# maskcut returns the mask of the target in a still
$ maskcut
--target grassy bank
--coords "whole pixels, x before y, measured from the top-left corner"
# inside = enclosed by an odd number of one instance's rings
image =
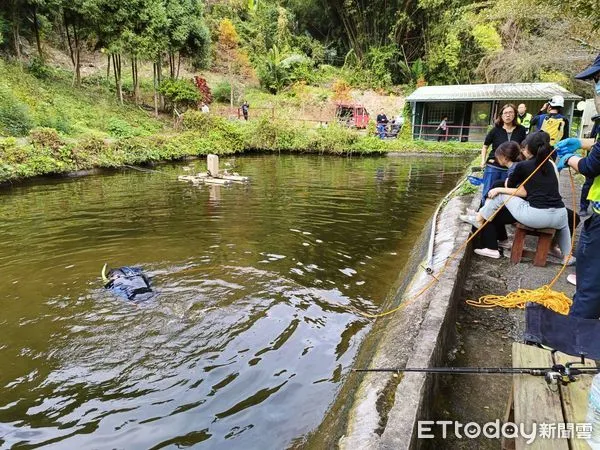
[[[348,155],[383,154],[389,152],[422,152],[455,154],[470,153],[479,146],[471,144],[413,141],[404,135],[397,139],[384,140],[335,125],[319,129],[312,124],[299,124],[292,121],[263,118],[244,122],[191,111],[185,114],[179,127],[175,130],[169,117],[155,118],[151,113],[131,104],[119,105],[102,79],[89,79],[81,90],[71,87],[70,73],[53,69],[49,72],[37,73],[35,68],[25,69],[20,66],[0,62],[0,71],[5,75],[0,82],[0,182],[46,174],[69,172],[97,167],[116,167],[128,164],[140,164],[163,160],[174,160],[211,153],[230,154],[257,151],[291,152]]]

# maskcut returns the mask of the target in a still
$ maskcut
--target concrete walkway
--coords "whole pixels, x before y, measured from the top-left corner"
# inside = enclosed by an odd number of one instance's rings
[[[506,256],[498,260],[473,255],[464,287],[456,324],[457,342],[449,357],[451,366],[496,367],[512,367],[511,348],[513,341],[522,341],[524,326],[524,310],[508,309],[499,308],[486,309],[469,306],[464,301],[468,299],[476,299],[485,294],[506,294],[520,288],[533,289],[549,283],[561,267],[558,260],[549,257],[549,263],[544,267],[535,267],[527,260],[513,266]],[[511,375],[445,375],[437,377],[441,387],[431,420],[456,420],[462,423],[475,422],[481,424],[503,418],[512,382]],[[423,448],[466,449],[500,449],[500,441],[483,438],[475,439],[458,439],[450,432],[447,439],[437,438],[423,442]],[[560,178],[560,189],[566,206],[573,209],[573,199],[568,172],[562,171]],[[565,292],[571,299],[576,288],[566,282],[566,276],[575,271],[574,267],[569,267],[554,286],[554,290]],[[580,184],[576,179],[575,192],[576,205],[575,212],[579,209]]]

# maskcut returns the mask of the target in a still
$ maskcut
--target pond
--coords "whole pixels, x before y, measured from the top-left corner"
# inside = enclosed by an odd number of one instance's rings
[[[0,190],[0,447],[48,445],[52,448],[145,448],[182,447],[279,449],[297,445],[317,428],[336,395],[371,324],[359,312],[377,312],[392,289],[410,251],[440,199],[455,185],[468,161],[463,158],[419,157],[377,158],[343,158],[283,155],[262,155],[222,159],[221,163],[252,179],[248,185],[197,187],[177,180],[177,174],[185,174],[183,165],[161,165],[155,173],[133,170],[69,179],[48,179]],[[139,305],[122,300],[103,289],[100,271],[105,261],[110,266],[139,265],[150,275],[157,295]]]

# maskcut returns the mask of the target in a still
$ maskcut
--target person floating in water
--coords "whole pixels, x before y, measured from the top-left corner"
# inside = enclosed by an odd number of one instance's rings
[[[149,299],[152,295],[153,291],[148,277],[143,273],[141,268],[125,266],[109,270],[107,275],[107,263],[102,268],[102,278],[105,283],[105,288],[108,289],[116,295],[131,301],[141,301]]]

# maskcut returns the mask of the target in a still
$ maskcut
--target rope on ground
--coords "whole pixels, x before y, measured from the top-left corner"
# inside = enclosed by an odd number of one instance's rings
[[[477,300],[468,300],[465,302],[471,306],[483,308],[491,308],[499,306],[505,308],[515,308],[524,309],[527,302],[534,302],[563,315],[567,315],[573,301],[563,293],[552,290],[551,285],[545,285],[534,290],[520,289],[504,296],[500,295],[486,295],[481,297]]]
[[[545,307],[563,315],[567,315],[572,304],[572,300],[562,292],[554,291],[552,288],[564,271],[573,252],[575,239],[576,217],[575,213],[576,207],[574,178],[569,168],[570,181],[573,204],[573,224],[571,240],[571,249],[560,270],[549,284],[533,290],[521,289],[506,295],[496,295],[492,294],[483,296],[476,300],[467,300],[466,303],[474,307],[489,308],[496,307],[524,309],[527,302],[539,303]]]
[[[436,274],[431,274],[432,279],[421,289],[413,296],[403,301],[396,307],[390,310],[381,313],[373,314],[362,312],[361,315],[365,317],[374,319],[386,316],[394,313],[412,303],[432,287],[439,281],[442,274],[448,269],[450,262],[454,260],[482,230],[487,224],[491,222],[505,205],[515,196],[517,191],[511,194],[497,210],[487,219],[484,222],[464,243],[447,258],[444,264]],[[525,186],[526,184],[549,159],[555,151],[554,149],[535,169],[524,181],[521,186]],[[557,275],[552,281],[549,286],[551,287],[556,281],[565,269],[566,262]],[[574,193],[574,185],[573,178],[570,172],[572,188]],[[569,259],[572,252],[574,239],[572,241],[571,251],[566,261]],[[575,226],[573,229],[573,237],[575,232]]]

